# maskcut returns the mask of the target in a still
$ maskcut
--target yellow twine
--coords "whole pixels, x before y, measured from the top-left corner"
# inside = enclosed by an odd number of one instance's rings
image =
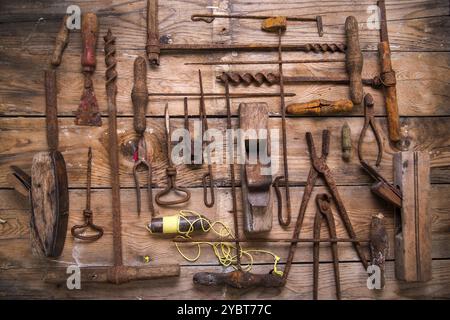
[[[191,239],[191,234],[194,230],[194,225],[199,221],[202,231],[206,233],[211,231],[222,238],[227,237],[236,238],[230,228],[221,221],[215,221],[211,223],[210,221],[204,218],[197,212],[189,210],[180,210],[177,221],[177,231],[178,235],[177,238],[186,239]],[[214,243],[206,241],[202,242],[194,242],[197,246],[197,254],[193,257],[189,257],[183,253],[179,246],[179,243],[175,243],[177,250],[184,259],[190,262],[195,262],[201,257],[201,245],[208,245],[212,247],[214,253],[220,264],[226,267],[233,266],[236,270],[237,255],[232,253],[236,251],[236,246],[231,244],[232,240],[228,240],[225,242],[216,242]],[[252,253],[259,253],[268,254],[274,257],[274,262],[273,273],[282,276],[283,272],[277,269],[278,262],[280,261],[280,257],[270,251],[255,249],[243,250],[241,246],[239,254],[241,259],[245,257],[249,260],[246,265],[240,267],[245,271],[251,271],[254,261]],[[188,230],[184,232],[179,229],[179,219],[185,219],[189,226]],[[198,218],[191,222],[186,218],[189,216],[197,216]]]

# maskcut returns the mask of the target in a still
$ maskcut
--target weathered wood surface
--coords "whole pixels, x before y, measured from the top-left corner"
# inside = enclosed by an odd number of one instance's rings
[[[134,60],[137,55],[145,55],[145,1],[97,0],[87,2],[18,0],[0,2],[0,111],[0,217],[8,222],[0,225],[0,298],[148,298],[223,299],[227,298],[286,299],[312,299],[312,245],[300,243],[287,287],[281,290],[254,290],[243,292],[222,288],[214,289],[194,287],[191,276],[197,271],[221,271],[209,248],[203,248],[200,260],[194,264],[187,262],[177,253],[173,243],[166,238],[150,236],[145,228],[149,215],[137,217],[129,142],[133,137],[131,92]],[[105,228],[105,235],[99,241],[88,244],[74,241],[68,233],[63,256],[51,261],[33,256],[30,246],[27,201],[12,190],[7,178],[10,164],[19,165],[29,172],[33,155],[47,149],[45,134],[43,71],[48,65],[62,15],[69,4],[79,4],[83,11],[95,11],[99,16],[101,37],[110,26],[117,37],[119,136],[122,142],[120,162],[125,264],[143,265],[144,256],[150,256],[150,264],[177,262],[183,264],[180,278],[124,285],[120,287],[95,285],[72,291],[42,282],[43,270],[75,263],[82,265],[112,265],[112,227],[106,144],[107,127],[97,128],[75,127],[73,114],[81,96],[83,80],[80,64],[81,41],[79,32],[72,32],[58,72],[58,107],[60,130],[60,148],[67,163],[70,191],[70,226],[81,221],[85,202],[85,151],[89,145],[93,148],[93,200],[94,221]],[[404,284],[394,279],[393,249],[389,254],[386,270],[386,289],[379,294],[367,289],[365,273],[350,244],[339,244],[343,299],[450,298],[450,217],[450,107],[448,102],[450,49],[449,10],[448,0],[386,1],[394,68],[397,72],[399,105],[402,125],[403,146],[412,150],[428,150],[431,156],[431,193],[433,280],[424,284]],[[369,29],[366,22],[369,17],[368,6],[377,2],[286,0],[282,1],[240,0],[202,0],[190,1],[160,1],[160,34],[170,36],[174,43],[215,42],[236,43],[263,42],[276,43],[276,36],[260,33],[258,21],[217,20],[211,25],[190,22],[190,14],[208,11],[205,6],[217,6],[216,13],[323,15],[326,35],[319,38],[314,24],[290,24],[283,41],[287,43],[340,42],[345,41],[344,24],[346,16],[354,15],[360,23],[360,38],[365,60],[363,77],[372,77],[379,72],[377,53],[378,31]],[[355,151],[351,163],[345,165],[341,158],[340,130],[345,121],[351,126],[354,149],[363,123],[363,109],[357,106],[349,116],[325,118],[288,118],[288,155],[291,181],[305,182],[310,165],[304,133],[310,130],[320,142],[321,129],[332,130],[331,150],[328,162],[333,171],[356,232],[362,238],[368,237],[371,214],[384,213],[392,249],[394,226],[391,209],[369,192],[371,180],[359,167]],[[224,53],[208,55],[162,55],[160,68],[148,71],[149,92],[199,92],[196,76],[197,68],[183,63],[216,60],[276,59],[275,53]],[[216,207],[206,210],[202,198],[201,175],[207,168],[195,172],[182,166],[178,168],[178,184],[190,187],[193,195],[188,207],[232,225],[230,184],[227,164],[213,166],[217,189]],[[147,144],[153,149],[154,181],[158,188],[164,187],[166,159],[164,152],[162,118],[165,101],[169,100],[171,116],[183,115],[182,99],[164,99],[151,97],[148,111]],[[286,85],[286,92],[296,93],[297,97],[287,98],[287,103],[307,101],[318,98],[331,100],[349,96],[346,86],[306,85]],[[383,96],[378,90],[364,88],[374,96],[377,119],[383,138],[385,153],[380,172],[391,181],[393,149],[388,145]],[[202,66],[205,91],[223,92],[223,86],[213,78],[223,71],[276,71],[276,66]],[[345,69],[344,63],[285,65],[285,75],[336,75]],[[322,244],[319,297],[333,299],[335,294],[329,245]],[[98,64],[93,80],[101,111],[106,117],[106,99],[104,85],[103,43],[100,38],[97,52]],[[238,106],[240,102],[267,102],[272,116],[269,122],[271,128],[280,128],[279,98],[232,100],[233,126],[237,126]],[[210,127],[223,131],[226,125],[224,100],[208,99],[206,105]],[[311,237],[315,206],[311,201],[303,226],[301,237]],[[258,245],[281,256],[281,269],[287,255],[287,245],[278,243]],[[257,254],[255,272],[267,272],[271,269],[272,257]],[[293,225],[284,231],[279,227],[275,211],[271,238],[286,238],[292,234]],[[277,86],[250,87],[231,88],[232,92],[277,92]],[[369,133],[365,147],[366,158],[373,161],[377,155],[374,137]],[[303,188],[299,183],[292,192],[294,220],[298,209]],[[285,53],[284,59],[298,59],[314,57],[303,53]],[[338,236],[347,237],[334,207]],[[198,99],[189,102],[189,114],[198,114]],[[161,215],[175,214],[179,208],[159,209]],[[182,128],[182,119],[173,119],[173,127]],[[195,250],[184,244],[187,253],[195,254]],[[324,187],[318,187],[315,192],[324,192]],[[239,216],[242,228],[242,212]]]

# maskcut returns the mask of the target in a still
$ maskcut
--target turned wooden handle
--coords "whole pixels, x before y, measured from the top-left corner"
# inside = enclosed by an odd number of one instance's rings
[[[140,135],[144,134],[146,127],[146,114],[148,102],[149,98],[148,99],[147,76],[147,68],[145,58],[138,56],[134,62],[134,83],[131,95],[133,105],[134,119],[134,128],[136,132]]]
[[[83,68],[83,72],[94,72],[96,65],[96,47],[98,35],[98,21],[97,17],[95,13],[87,13],[83,15],[82,22],[82,28],[81,30],[83,51],[81,59],[81,63]]]
[[[159,34],[158,27],[159,29],[158,20],[158,0],[147,0],[147,41],[146,50],[149,62],[152,65],[160,65],[160,55]]]
[[[346,66],[350,81],[350,93],[351,99],[354,104],[358,105],[362,103],[364,94],[363,94],[362,71],[364,62],[362,52],[360,48],[359,40],[358,23],[355,17],[350,16],[346,19],[345,26],[347,39],[346,62]]]
[[[392,142],[396,142],[400,140],[400,125],[398,108],[396,88],[396,82],[395,73],[392,68],[390,47],[388,42],[380,42],[378,47],[379,51],[381,74],[381,79],[384,85],[387,116],[389,132],[389,137]]]
[[[56,151],[58,147],[58,141],[59,143],[58,134],[58,130],[57,107],[57,98],[56,75],[56,70],[45,70],[45,86],[46,108],[46,127],[47,141],[48,147],[50,151]]]
[[[54,51],[51,60],[51,64],[56,67],[60,65],[61,64],[62,56],[63,52],[67,45],[69,41],[69,30],[66,25],[68,17],[69,16],[65,15],[56,38]]]
[[[345,99],[335,101],[331,101],[319,99],[304,103],[295,103],[288,105],[286,110],[288,114],[295,115],[328,115],[332,114],[343,113],[352,111],[354,105],[352,101]]]

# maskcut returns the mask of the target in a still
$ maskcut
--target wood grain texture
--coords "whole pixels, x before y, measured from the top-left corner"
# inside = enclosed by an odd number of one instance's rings
[[[145,228],[149,216],[144,212],[137,218],[130,143],[134,138],[131,94],[133,79],[133,61],[139,55],[145,55],[146,31],[146,1],[136,0],[50,1],[17,0],[0,2],[0,80],[0,217],[8,222],[0,225],[0,298],[51,298],[170,299],[312,299],[312,245],[300,243],[287,286],[280,290],[261,290],[239,291],[222,288],[211,289],[193,286],[192,275],[201,271],[222,272],[210,250],[205,248],[197,264],[187,263],[176,252],[173,244],[167,237],[151,237]],[[18,165],[29,171],[34,154],[47,150],[45,135],[45,103],[43,71],[49,64],[62,17],[69,4],[79,4],[83,12],[92,11],[99,16],[99,36],[105,35],[109,26],[117,37],[118,83],[117,103],[123,223],[124,259],[127,265],[144,266],[144,256],[150,256],[150,264],[181,263],[181,276],[177,278],[122,285],[118,291],[116,286],[93,285],[72,291],[42,282],[43,270],[75,264],[82,266],[108,266],[113,265],[111,208],[107,156],[107,125],[100,128],[82,128],[73,125],[73,112],[77,108],[83,87],[80,63],[81,36],[79,31],[72,32],[57,75],[60,149],[65,158],[70,182],[70,226],[81,222],[85,198],[86,148],[92,146],[94,153],[92,207],[95,223],[105,228],[105,234],[99,241],[87,244],[75,241],[68,234],[62,256],[58,259],[47,260],[34,256],[30,248],[28,200],[14,192],[7,178],[10,164]],[[448,100],[450,73],[450,8],[447,0],[393,0],[386,3],[393,67],[397,74],[397,90],[401,125],[402,147],[412,150],[427,150],[431,158],[431,194],[433,279],[425,284],[407,284],[395,281],[392,249],[388,256],[386,266],[386,289],[380,293],[369,291],[366,286],[367,277],[350,244],[339,244],[342,294],[344,299],[406,299],[450,297],[450,217],[450,107]],[[217,19],[210,25],[190,22],[191,14],[208,12],[207,6],[216,5],[215,13],[282,14],[309,16],[323,15],[325,36],[319,39],[315,24],[289,24],[284,40],[288,43],[345,42],[344,19],[351,14],[358,20],[364,60],[363,77],[372,77],[379,72],[378,51],[379,33],[366,23],[371,13],[367,6],[376,4],[376,0],[360,1],[347,0],[335,1],[288,0],[278,1],[244,0],[170,0],[159,3],[160,35],[176,43],[244,43],[255,42],[276,43],[276,36],[262,33],[257,21]],[[363,123],[363,109],[356,106],[348,116],[324,118],[315,117],[287,118],[290,179],[298,184],[292,189],[293,213],[297,212],[310,164],[304,133],[311,130],[317,140],[323,128],[332,131],[331,149],[328,163],[333,171],[357,236],[368,238],[371,215],[383,213],[391,247],[393,248],[394,221],[391,208],[370,193],[371,180],[360,168],[355,155],[347,165],[341,159],[340,129],[346,121],[351,127],[354,149]],[[219,60],[230,61],[276,59],[275,53],[225,53],[161,56],[161,67],[149,69],[147,77],[149,92],[198,92],[197,69],[183,63]],[[189,187],[193,197],[187,206],[214,220],[220,219],[232,226],[230,183],[227,164],[214,165],[217,198],[215,207],[206,210],[202,202],[201,176],[207,168],[195,171],[179,166],[177,176],[180,185]],[[163,116],[165,102],[169,101],[173,127],[183,127],[183,99],[150,97],[147,113],[146,145],[151,146],[156,189],[164,187],[166,161],[163,142]],[[350,97],[347,86],[307,85],[286,85],[286,91],[298,95],[286,99],[286,103],[299,103],[317,99],[335,100]],[[392,182],[392,158],[394,151],[388,143],[383,92],[364,87],[374,98],[378,125],[381,130],[385,152],[380,173]],[[224,66],[201,66],[205,92],[224,92],[223,86],[214,77],[224,71],[276,71],[276,66]],[[283,66],[285,75],[335,76],[345,70],[345,63],[295,64]],[[329,245],[323,243],[319,298],[335,299],[335,292]],[[261,99],[232,99],[233,127],[237,127],[238,106],[242,102],[267,102],[270,111],[269,128],[280,129],[279,98]],[[103,45],[97,47],[98,64],[93,79],[101,114],[107,114],[104,80]],[[223,131],[226,127],[225,100],[206,99],[209,126]],[[315,205],[308,206],[301,237],[311,237]],[[270,256],[257,254],[255,272],[268,272],[273,261]],[[262,244],[260,248],[275,251],[281,258],[281,269],[288,253],[286,244]],[[375,138],[369,132],[364,148],[370,163],[376,159]],[[231,92],[277,92],[279,87],[231,87]],[[292,234],[292,226],[283,231],[275,220],[269,237],[285,238]],[[307,59],[312,55],[291,52],[283,54],[285,59]],[[198,100],[190,99],[189,115],[198,115]],[[171,215],[180,208],[158,209],[160,215]],[[336,214],[338,236],[347,236]],[[184,245],[187,254],[195,254],[195,248]],[[323,54],[314,57],[330,58],[342,55]],[[319,185],[314,192],[327,191]],[[239,205],[242,193],[237,189]]]

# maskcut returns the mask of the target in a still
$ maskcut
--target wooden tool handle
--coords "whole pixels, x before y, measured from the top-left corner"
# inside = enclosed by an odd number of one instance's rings
[[[109,283],[120,284],[132,281],[148,280],[169,277],[179,276],[180,272],[180,266],[177,264],[170,264],[166,265],[133,267],[128,266],[108,267],[92,267],[80,268],[81,283],[89,282],[104,283]],[[50,283],[65,283],[70,275],[66,273],[66,268],[56,268],[48,271],[45,277],[45,282]]]
[[[67,45],[69,41],[69,30],[67,27],[66,22],[67,24],[68,15],[65,15],[56,38],[54,51],[51,60],[51,64],[56,67],[60,65],[61,64],[62,56],[63,52]]]
[[[331,101],[319,99],[304,103],[294,103],[287,106],[287,113],[293,115],[325,115],[341,113],[348,112],[352,111],[354,105],[352,101],[345,99],[335,101]]]
[[[347,40],[346,63],[347,72],[348,72],[350,80],[350,91],[351,99],[354,104],[358,105],[362,103],[363,98],[364,94],[363,92],[362,75],[363,64],[364,62],[362,52],[360,48],[359,39],[358,23],[355,17],[350,16],[346,19],[345,26]]]
[[[146,129],[146,114],[148,102],[149,98],[148,99],[147,76],[147,67],[145,59],[139,56],[134,60],[134,83],[131,95],[133,105],[134,119],[134,129],[139,135],[143,135]]]
[[[396,82],[395,73],[392,68],[390,47],[388,42],[380,42],[378,47],[379,51],[381,74],[381,79],[384,85],[385,95],[385,99],[387,116],[389,132],[389,137],[392,142],[396,142],[400,140],[400,125],[398,108],[396,88]]]
[[[160,53],[158,23],[158,0],[147,0],[147,41],[146,50],[149,62],[152,65],[160,65]]]
[[[56,151],[58,147],[58,131],[57,108],[57,98],[56,75],[56,70],[45,70],[45,86],[46,108],[46,125],[47,143],[50,151]]]
[[[92,73],[95,69],[96,65],[96,49],[98,34],[98,21],[97,17],[95,13],[86,13],[82,19],[82,28],[81,30],[83,51],[81,59],[81,63],[83,68],[83,72],[88,72]]]

